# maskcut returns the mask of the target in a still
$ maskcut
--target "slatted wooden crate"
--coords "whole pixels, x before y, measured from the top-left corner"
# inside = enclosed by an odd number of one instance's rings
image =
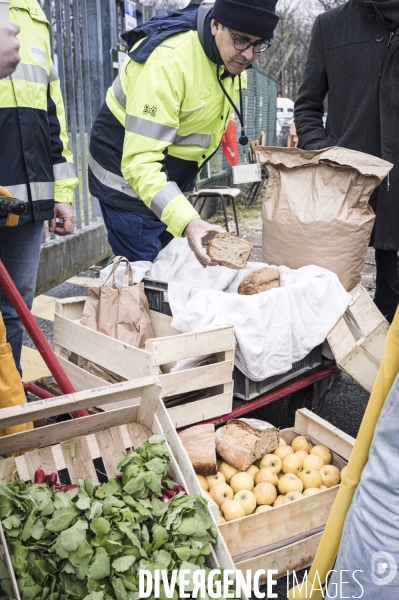
[[[235,347],[234,329],[231,325],[220,326],[199,332],[182,334],[170,326],[171,317],[151,310],[151,316],[157,337],[146,342],[145,349],[139,349],[82,326],[80,322],[84,306],[85,298],[70,298],[57,301],[54,326],[55,351],[59,361],[76,389],[81,390],[103,385],[104,381],[97,376],[75,365],[66,358],[65,350],[73,352],[82,358],[87,359],[127,380],[153,375],[160,375],[163,398],[205,389],[209,397],[169,408],[169,414],[176,427],[182,427],[232,412],[234,351]],[[214,354],[218,362],[201,367],[192,368],[174,373],[169,372],[171,366],[178,360]]]
[[[364,288],[359,284],[351,292],[352,300],[346,312],[330,332],[327,339],[339,367],[365,389],[371,393],[382,359],[389,325]]]
[[[115,463],[123,452],[133,446],[137,447],[153,434],[165,434],[171,457],[170,475],[190,493],[201,494],[201,489],[187,454],[160,397],[161,388],[157,378],[149,377],[143,379],[117,384],[1,410],[2,428],[36,420],[38,416],[45,418],[85,408],[92,408],[99,403],[104,405],[129,400],[128,406],[86,417],[63,422],[0,438],[0,455],[26,451],[22,456],[0,460],[0,477],[6,484],[18,480],[33,481],[35,469],[41,468],[46,472],[57,471],[61,483],[76,483],[78,479],[89,476],[95,482],[104,482],[117,474]],[[234,569],[234,565],[223,538],[220,534],[209,558],[209,567]],[[3,532],[0,528],[0,553],[5,555],[15,585],[15,581]],[[17,587],[14,587],[15,600],[21,600]]]
[[[331,510],[339,485],[314,495],[276,507],[272,510],[254,514],[220,525],[219,530],[222,534],[235,563],[235,567],[245,572],[250,569],[252,577],[257,570],[278,569],[277,578],[286,576],[287,571],[298,570],[311,565],[324,528]],[[280,431],[280,435],[289,445],[297,435],[306,434],[313,444],[323,444],[332,450],[333,459],[332,463],[340,469],[344,467],[348,460],[355,440],[346,434],[306,409],[297,410],[294,427]],[[261,582],[266,581],[266,575],[260,577]]]

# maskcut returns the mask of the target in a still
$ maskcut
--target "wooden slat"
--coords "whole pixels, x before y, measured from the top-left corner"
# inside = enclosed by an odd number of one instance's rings
[[[49,474],[57,470],[56,467],[51,447],[47,447],[45,448],[33,450],[26,454],[27,462],[30,474],[31,474],[31,480],[36,470],[40,468],[46,473],[44,474]],[[30,459],[31,463],[29,463],[28,458]]]
[[[347,312],[357,323],[364,337],[366,337],[372,333],[381,323],[385,323],[387,331],[389,325],[374,303],[365,289],[360,285],[350,292],[353,298],[356,294],[360,294],[357,300],[353,304],[348,307]]]
[[[54,321],[54,341],[56,345],[67,349],[127,379],[132,379],[146,376],[150,374],[151,366],[151,358],[148,352],[137,348],[90,329],[56,314]]]
[[[117,430],[119,434],[119,428],[115,427],[112,431],[108,429],[104,431],[95,433],[97,442],[103,461],[106,472],[109,478],[113,477],[117,474],[118,470],[116,467],[116,462],[120,460],[121,454],[125,449],[120,435],[116,436],[111,433]]]
[[[99,387],[71,394],[28,403],[0,410],[0,416],[3,428],[43,418],[63,414],[85,408],[91,408],[99,404],[105,404],[116,401],[129,400],[132,398],[140,398],[144,387],[155,383],[159,383],[157,378],[151,377]]]
[[[61,442],[60,444],[68,471],[71,483],[76,484],[78,483],[78,479],[83,479],[88,476],[93,481],[99,481],[92,461],[92,457],[85,436],[81,436]]]
[[[211,387],[221,384],[231,382],[232,378],[233,360],[228,360],[223,362],[213,364],[202,367],[198,367],[172,373],[164,374],[159,376],[159,380],[161,384],[163,397],[171,395],[179,394]]]
[[[16,457],[15,461],[18,472],[18,478],[24,481],[33,480],[34,476],[34,470],[32,462],[28,461],[25,454],[21,456]]]
[[[55,308],[55,313],[65,317],[66,318],[72,320],[76,320],[80,319],[83,313],[84,305],[87,297],[83,296],[73,297],[64,299],[60,299],[56,301]]]
[[[355,442],[355,439],[333,425],[307,409],[301,409],[296,411],[294,428],[298,432],[310,435],[318,440],[339,455],[348,461]]]
[[[11,457],[0,461],[0,478],[3,482],[7,483],[11,483],[19,479],[18,475],[18,471],[14,457]]]
[[[74,387],[76,391],[86,390],[92,388],[104,386],[104,380],[74,364],[61,355],[56,354],[57,359]]]
[[[266,574],[260,576],[259,581],[262,584],[267,581],[267,570],[278,570],[278,574],[273,576],[274,580],[286,576],[287,572],[298,571],[311,565],[315,555],[323,532],[319,532],[294,543],[290,544],[278,549],[243,561],[235,562],[235,568],[242,571],[245,578],[246,571],[250,569],[252,577],[258,570],[265,570]]]
[[[184,427],[191,424],[196,423],[219,416],[230,413],[232,409],[232,391],[225,393],[201,400],[170,408],[168,410],[170,417],[176,428]]]
[[[144,387],[138,412],[137,417],[137,422],[147,427],[147,428],[151,428],[156,410],[158,405],[159,400],[161,391],[161,387],[158,383]]]
[[[55,444],[51,446],[51,448],[55,464],[56,466],[56,470],[59,471],[66,468],[66,464],[65,461],[60,444]]]
[[[335,359],[338,363],[348,354],[352,351],[356,343],[346,320],[342,317],[330,332],[327,337],[328,342],[334,355]]]
[[[147,340],[146,345],[146,351],[150,353],[152,357],[152,366],[158,366],[168,362],[210,354],[234,348],[234,330],[233,326],[226,325],[204,331],[188,333],[179,335],[177,339],[173,337],[169,337]]]
[[[139,423],[135,423],[131,422],[126,425],[131,442],[131,446],[136,449],[151,437],[152,433],[151,429]]]
[[[160,313],[156,311],[150,310],[150,314],[153,327],[155,332],[156,338],[166,337],[171,336],[179,335],[182,333],[171,326],[172,318],[171,316]]]

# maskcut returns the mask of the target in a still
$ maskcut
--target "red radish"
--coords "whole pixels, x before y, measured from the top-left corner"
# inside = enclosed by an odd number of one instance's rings
[[[60,486],[59,491],[63,492],[67,492],[69,491],[81,487],[77,484],[72,484],[74,485],[64,485]]]
[[[169,501],[169,497],[165,494],[161,497],[161,501],[166,503],[167,502]]]
[[[176,492],[177,493],[182,492],[186,493],[186,492],[185,488],[181,485],[178,485],[175,490]]]
[[[115,476],[114,479],[118,481],[122,481],[122,476]]]
[[[53,472],[48,476],[49,478],[50,485],[54,485],[58,482],[57,481],[58,476],[56,472]]]
[[[44,471],[41,469],[37,469],[35,472],[34,479],[34,483],[39,484],[45,483],[46,476],[45,475]]]
[[[177,493],[176,490],[166,489],[165,488],[164,493],[170,498],[172,498]]]
[[[168,475],[167,476],[166,474],[165,479],[172,480],[173,481],[172,477]]]

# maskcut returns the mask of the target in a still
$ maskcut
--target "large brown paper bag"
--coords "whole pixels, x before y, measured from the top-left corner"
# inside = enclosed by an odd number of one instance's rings
[[[89,328],[136,347],[143,348],[147,339],[155,337],[155,333],[151,321],[148,302],[145,295],[143,283],[134,285],[132,267],[126,258],[119,256],[114,259],[113,266],[103,286],[90,288],[88,293],[80,323]],[[118,267],[122,262],[126,262],[126,269],[124,274],[122,287],[117,288],[115,282],[115,273]],[[105,285],[110,277],[112,278],[112,285]]]
[[[267,170],[269,178],[262,210],[263,225],[262,260],[269,264],[295,269],[312,264],[334,271],[347,291],[353,289],[360,281],[375,216],[368,202],[370,195],[386,176],[392,167],[390,163],[370,155],[338,147],[333,147],[316,151],[305,151],[295,148],[261,147],[256,150],[259,161]]]

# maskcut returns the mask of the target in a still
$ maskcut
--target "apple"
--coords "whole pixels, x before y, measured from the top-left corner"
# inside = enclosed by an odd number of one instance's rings
[[[253,464],[248,467],[245,472],[250,474],[254,479],[256,474],[259,470],[259,469],[255,464]]]
[[[292,446],[294,452],[301,450],[305,451],[308,453],[312,450],[312,446],[306,436],[297,436],[292,442],[291,446]]]
[[[336,485],[340,482],[340,472],[338,468],[332,465],[326,465],[319,470],[322,476],[322,481],[323,485],[325,485],[329,488]]]
[[[322,484],[322,476],[319,470],[313,469],[307,469],[301,471],[298,476],[303,483],[304,489],[313,488],[319,488]]]
[[[324,465],[324,461],[318,456],[313,454],[309,454],[303,461],[303,468],[304,470],[309,469],[315,469],[320,470]]]
[[[222,512],[226,521],[229,521],[244,517],[245,517],[245,511],[242,505],[238,501],[231,499],[224,502],[221,506]]]
[[[220,483],[213,486],[212,487],[209,492],[214,502],[220,506],[227,500],[232,500],[234,496],[233,490],[228,484],[224,483]]]
[[[222,523],[226,523],[226,521],[224,517],[219,515],[218,520],[218,525],[221,525]]]
[[[208,501],[211,500],[213,501],[213,499],[209,492],[204,490],[203,489],[203,494]]]
[[[251,491],[254,487],[254,481],[253,477],[249,474],[245,472],[239,472],[233,476],[230,481],[230,485],[234,492],[235,493],[242,490],[249,490]]]
[[[294,454],[294,452],[291,446],[285,445],[287,446],[278,446],[274,452],[274,454],[277,456],[282,460],[288,455],[290,454]]]
[[[259,470],[256,474],[254,479],[255,485],[262,482],[266,482],[270,483],[275,486],[277,486],[278,481],[278,477],[274,471],[270,468],[264,468]]]
[[[290,492],[284,496],[284,504],[290,502],[303,498],[303,494],[299,492],[296,491]]]
[[[227,483],[229,483],[231,479],[235,474],[239,472],[240,471],[226,462],[222,461],[219,466],[218,471],[223,474]]]
[[[273,454],[268,454],[264,455],[260,462],[260,469],[265,468],[270,468],[277,474],[281,471],[282,465],[282,461],[277,455]]]
[[[274,503],[277,497],[276,487],[270,483],[266,482],[261,482],[254,487],[253,492],[255,496],[258,505],[270,505]]]
[[[208,483],[206,477],[197,474],[196,476],[202,489],[205,491],[208,491],[209,489]]]
[[[298,450],[300,451],[296,451],[295,454],[300,457],[302,461],[309,455],[309,453],[303,450]]]
[[[347,466],[343,467],[343,468],[340,473],[340,480],[342,481],[345,476],[347,468]]]
[[[272,506],[268,505],[261,505],[256,508],[255,513],[258,513],[267,511],[272,509]]]
[[[287,445],[286,441],[282,438],[280,436],[279,443],[280,448],[281,446],[285,446]]]
[[[322,445],[316,445],[310,450],[310,454],[316,455],[320,457],[324,462],[326,465],[331,463],[332,461],[332,455],[330,451],[326,446]]]
[[[285,495],[278,495],[277,499],[276,500],[273,505],[273,507],[276,507],[281,505],[284,504],[285,499]]]
[[[279,480],[278,485],[278,489],[281,494],[286,494],[290,492],[296,491],[301,492],[303,491],[303,485],[300,479],[295,474],[291,473],[287,473]]]
[[[284,474],[289,473],[293,473],[297,475],[301,472],[302,468],[302,462],[301,458],[293,453],[285,457],[282,462],[282,471]]]
[[[321,491],[327,490],[328,488],[327,486],[323,485],[321,485],[320,488]]]
[[[214,485],[222,483],[226,483],[226,481],[225,477],[222,473],[218,472],[217,473],[216,475],[208,476],[206,478],[208,483],[209,489],[210,490]]]
[[[240,503],[244,509],[246,516],[250,514],[255,510],[257,503],[256,498],[252,491],[244,489],[237,492],[234,496],[234,500]]]
[[[303,495],[304,496],[308,496],[313,495],[322,491],[320,488],[308,488],[304,490]]]

